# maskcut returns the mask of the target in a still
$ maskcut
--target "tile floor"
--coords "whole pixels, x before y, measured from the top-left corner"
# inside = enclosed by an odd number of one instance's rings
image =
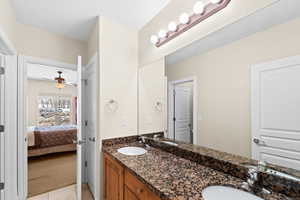
[[[71,186],[66,187],[56,190],[43,194],[29,198],[28,200],[76,200],[76,189],[75,185],[71,185]],[[87,186],[83,186],[82,197],[83,195],[82,200],[93,200],[92,196],[91,195]]]

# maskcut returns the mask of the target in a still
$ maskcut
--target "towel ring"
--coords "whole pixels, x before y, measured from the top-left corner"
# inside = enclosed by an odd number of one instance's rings
[[[108,101],[106,105],[107,112],[108,111],[111,113],[113,113],[117,111],[118,109],[118,102],[112,99]]]
[[[163,112],[162,111],[163,106],[161,102],[157,101],[155,104],[155,110],[159,112]]]

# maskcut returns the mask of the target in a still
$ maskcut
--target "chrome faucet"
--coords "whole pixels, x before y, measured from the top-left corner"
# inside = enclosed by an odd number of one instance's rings
[[[248,177],[247,182],[250,188],[251,189],[255,189],[257,181],[258,181],[258,171],[255,169],[249,169],[248,172]]]
[[[160,136],[159,134],[155,134],[153,137],[154,140],[159,140]]]
[[[252,168],[248,169],[248,176],[247,181],[243,183],[242,188],[247,189],[245,190],[251,191],[257,193],[271,194],[270,193],[270,191],[264,188],[260,185],[259,186],[258,179],[259,168],[258,170],[259,166],[260,167],[259,164],[257,168]]]
[[[139,139],[140,139],[140,143],[142,143],[145,147],[149,148],[150,147],[146,142],[146,137],[144,136],[140,136]]]
[[[141,142],[145,144],[146,140],[145,142],[146,138],[145,136],[141,136],[138,138],[142,141]]]

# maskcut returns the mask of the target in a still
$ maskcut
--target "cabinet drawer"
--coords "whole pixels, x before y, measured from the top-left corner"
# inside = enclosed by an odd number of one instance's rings
[[[125,184],[131,191],[132,192],[138,197],[138,199],[144,200],[147,199],[147,190],[144,184],[141,182],[133,175],[130,172],[126,171],[125,172]]]

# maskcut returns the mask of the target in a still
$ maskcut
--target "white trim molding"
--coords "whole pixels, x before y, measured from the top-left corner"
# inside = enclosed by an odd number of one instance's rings
[[[0,111],[1,115],[1,124],[4,125],[4,132],[0,134],[1,139],[0,140],[1,144],[0,150],[0,154],[4,157],[1,157],[0,171],[1,181],[4,181],[4,190],[0,192],[0,198],[6,200],[6,199],[17,200],[19,195],[18,196],[17,169],[17,103],[17,55],[16,57],[17,52],[13,45],[0,27],[0,53],[3,54],[4,61],[5,73],[1,78],[0,89],[1,107]]]
[[[24,57],[24,58],[27,64],[28,63],[42,65],[50,66],[60,68],[68,69],[76,71],[77,70],[77,66],[76,64],[72,64],[58,61],[54,60],[41,58],[28,56],[20,55],[20,56]]]

